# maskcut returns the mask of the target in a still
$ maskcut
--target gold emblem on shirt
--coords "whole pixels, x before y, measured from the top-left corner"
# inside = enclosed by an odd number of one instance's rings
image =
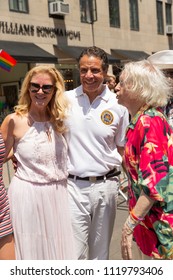
[[[103,111],[101,115],[101,119],[104,124],[108,125],[112,124],[114,118],[112,113],[111,112],[106,110],[107,111]]]

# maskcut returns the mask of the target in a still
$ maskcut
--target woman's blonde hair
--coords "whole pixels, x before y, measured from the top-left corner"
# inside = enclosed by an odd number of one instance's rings
[[[29,71],[26,75],[22,84],[21,90],[19,98],[18,105],[14,107],[16,113],[22,115],[26,114],[29,112],[31,105],[31,100],[29,90],[31,80],[34,75],[41,73],[45,73],[49,74],[53,81],[54,87],[54,93],[52,97],[52,98],[47,106],[47,109],[50,116],[50,121],[53,125],[56,131],[63,133],[65,130],[64,120],[66,117],[67,110],[68,106],[68,102],[65,96],[64,97],[64,92],[65,90],[63,77],[59,71],[55,68],[47,65],[38,65],[40,66],[36,66]]]
[[[144,101],[148,105],[154,107],[161,107],[165,106],[172,95],[172,88],[171,84],[162,71],[158,67],[153,65],[147,60],[143,60],[136,62],[130,62],[125,65],[123,70],[122,70],[124,87],[130,90],[130,92],[134,93],[139,99]],[[120,79],[121,80],[121,75]]]

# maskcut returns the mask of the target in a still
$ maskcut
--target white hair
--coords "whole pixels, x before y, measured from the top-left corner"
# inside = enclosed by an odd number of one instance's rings
[[[125,65],[122,71],[121,76],[123,73],[123,77],[124,86],[133,93],[135,93],[139,99],[143,100],[147,105],[154,107],[162,107],[166,105],[172,94],[172,87],[169,81],[161,70],[157,66],[153,65],[150,61],[146,60],[142,60],[137,62],[130,62]]]

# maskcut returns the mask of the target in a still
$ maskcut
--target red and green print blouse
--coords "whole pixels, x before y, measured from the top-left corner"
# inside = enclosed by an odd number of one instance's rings
[[[129,211],[135,206],[142,190],[151,198],[156,201],[155,202],[143,221],[134,229],[134,237],[138,245],[143,253],[149,256],[160,259],[173,259],[173,130],[171,130],[166,118],[160,109],[150,108],[144,106],[132,119],[128,126],[126,135],[125,158],[126,166],[129,177]]]

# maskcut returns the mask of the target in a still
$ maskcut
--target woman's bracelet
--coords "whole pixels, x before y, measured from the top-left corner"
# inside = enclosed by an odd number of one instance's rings
[[[140,222],[144,220],[144,218],[142,217],[138,217],[134,214],[134,210],[132,209],[130,212],[130,216],[131,216],[133,220]]]
[[[126,225],[128,229],[127,234],[131,234],[136,226],[137,226],[139,222],[137,221],[133,222],[135,221],[130,217],[132,216],[129,215],[125,223],[125,225]]]

